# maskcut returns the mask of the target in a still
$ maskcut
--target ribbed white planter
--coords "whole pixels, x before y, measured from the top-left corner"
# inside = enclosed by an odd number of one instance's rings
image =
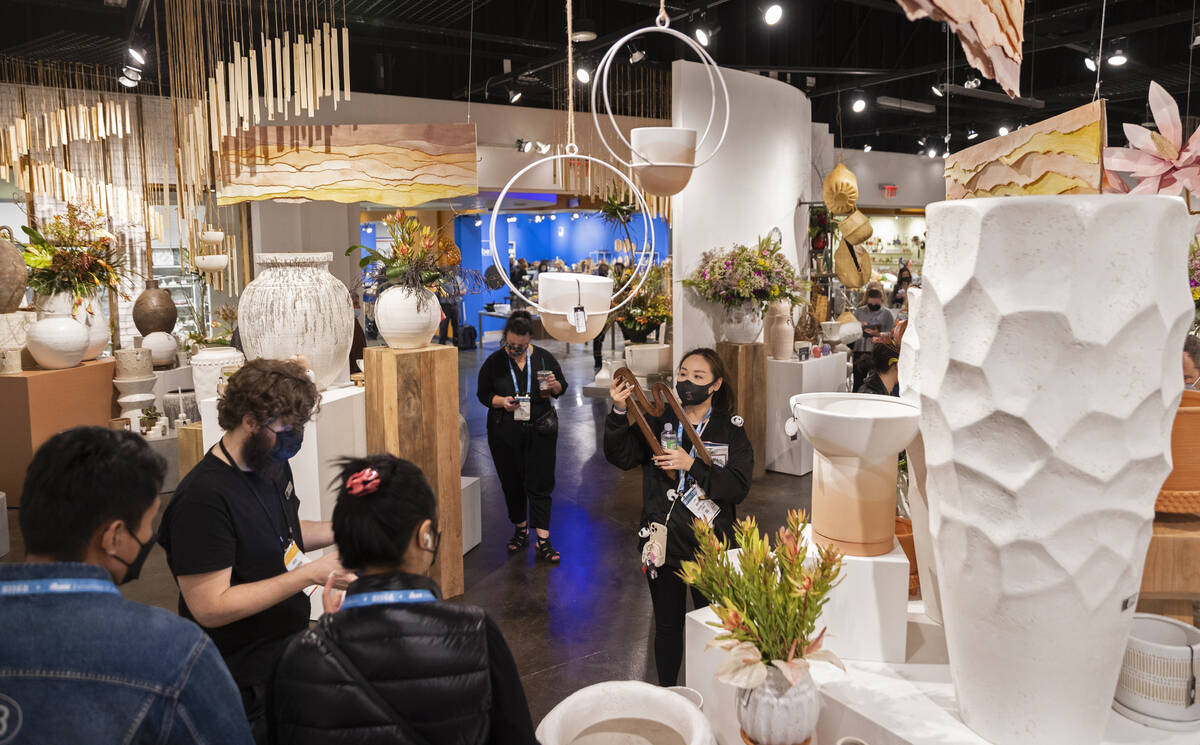
[[[376,300],[375,317],[377,328],[389,347],[404,349],[416,349],[428,346],[440,322],[440,306],[435,295],[428,290],[397,286],[392,286],[385,290]]]
[[[224,367],[238,366],[246,362],[243,354],[232,347],[210,347],[202,350],[190,358],[194,389],[197,402],[217,397],[217,385]]]
[[[37,296],[35,303],[40,319],[57,316],[70,317],[84,325],[88,332],[88,345],[84,352],[83,360],[93,360],[99,357],[107,348],[110,338],[110,328],[105,312],[105,301],[101,293],[96,293],[76,306],[72,294],[63,292],[48,296]]]
[[[919,433],[906,449],[906,457],[908,468],[908,501],[923,604],[927,616],[939,624],[942,620],[940,594],[938,586],[932,539],[929,524],[929,509],[926,491],[926,469],[923,437]],[[915,323],[909,323],[904,334],[898,367],[900,396],[904,399],[919,404],[920,398],[918,355],[920,350],[919,333]],[[921,290],[911,287],[907,294],[910,318],[915,316],[919,307]]]
[[[820,700],[818,692],[812,678],[806,673],[793,687],[777,668],[770,667],[766,682],[757,689],[737,691],[737,715],[739,724],[743,732],[758,745],[795,745],[810,739],[815,731],[820,710]]]
[[[348,289],[326,269],[333,258],[332,252],[318,253],[263,253],[255,258],[260,270],[255,280],[246,286],[238,306],[238,325],[243,350],[248,361],[258,358],[285,360],[297,354],[304,356],[313,370],[318,388],[326,389],[349,364],[348,358],[353,336],[353,308]]]
[[[1158,491],[1170,469],[1170,436],[1182,386],[1178,357],[1194,311],[1186,279],[1187,254],[1192,225],[1181,200],[1157,196],[1099,195],[958,200],[931,205],[928,210],[928,249],[915,323],[921,344],[917,362],[932,535],[953,680],[963,722],[995,745],[1093,745],[1102,738],[1134,612]]]
[[[718,338],[722,341],[734,343],[753,343],[757,341],[763,330],[763,317],[756,305],[749,303],[733,308],[726,308],[723,314],[720,328],[716,329]]]

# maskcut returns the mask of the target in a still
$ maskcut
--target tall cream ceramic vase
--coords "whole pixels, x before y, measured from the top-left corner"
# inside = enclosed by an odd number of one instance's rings
[[[378,329],[389,347],[403,349],[418,349],[430,345],[432,337],[439,325],[441,313],[440,305],[436,296],[427,289],[394,285],[385,289],[376,301],[375,318]]]
[[[929,519],[929,511],[926,482],[927,476],[923,436],[919,433],[906,449],[906,460],[908,467],[908,507],[913,526],[913,536],[923,604],[926,615],[935,622],[942,622],[941,606]],[[920,405],[919,368],[917,362],[920,351],[919,332],[915,324],[910,322],[904,334],[898,366],[900,396],[906,400]],[[915,317],[919,307],[921,290],[911,287],[907,292],[910,319]]]
[[[303,355],[311,366],[319,389],[326,389],[349,364],[349,352],[353,335],[353,308],[348,289],[326,269],[333,257],[331,252],[317,253],[264,253],[255,257],[260,270],[257,277],[244,289],[238,308],[238,327],[246,360],[261,358],[285,360],[296,354]]]
[[[994,745],[1095,745],[1104,731],[1136,603],[1158,491],[1170,469],[1170,432],[1181,394],[1180,349],[1194,311],[1186,278],[1191,225],[1181,200],[1158,196],[1092,195],[959,200],[934,204],[928,208],[928,250],[915,322],[921,344],[917,360],[931,528],[953,679],[963,722]]]

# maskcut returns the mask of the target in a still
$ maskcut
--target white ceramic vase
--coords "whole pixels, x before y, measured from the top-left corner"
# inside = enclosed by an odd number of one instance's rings
[[[240,365],[246,361],[242,353],[231,347],[209,347],[191,356],[190,363],[192,369],[193,385],[197,402],[217,397],[217,385],[224,367]]]
[[[675,195],[684,189],[688,183],[694,167],[697,138],[697,130],[674,127],[641,127],[632,129],[630,133],[630,142],[632,146],[632,166],[639,182],[648,193],[663,197]]]
[[[428,346],[440,322],[440,306],[435,295],[424,288],[417,289],[400,286],[392,286],[385,290],[376,300],[375,317],[377,328],[389,347],[401,349],[416,349]]]
[[[942,615],[932,539],[929,526],[929,509],[926,488],[926,469],[923,438],[919,432],[906,449],[906,459],[908,466],[908,505],[913,527],[913,537],[923,604],[926,616],[940,624]],[[919,332],[914,323],[910,323],[904,333],[898,367],[900,395],[904,400],[920,404],[919,371]],[[911,287],[907,293],[910,318],[915,315],[919,307],[921,290]]]
[[[243,350],[248,360],[259,358],[286,360],[297,354],[305,357],[314,373],[318,388],[324,390],[349,366],[349,352],[353,337],[354,320],[352,302],[346,286],[327,271],[333,256],[331,252],[318,253],[264,253],[255,257],[260,273],[244,290],[238,306],[238,325]]]
[[[561,702],[539,723],[535,735],[540,745],[602,745],[616,743],[636,743],[650,745],[716,745],[709,721],[692,702],[671,691],[639,681],[611,681],[592,685],[575,692]]]
[[[721,326],[718,330],[718,338],[722,341],[734,343],[753,343],[758,341],[763,329],[763,317],[757,305],[749,303],[732,308],[726,307],[722,317]]]
[[[1194,311],[1186,277],[1191,223],[1181,200],[1158,196],[1097,195],[974,199],[935,203],[928,208],[928,247],[915,323],[921,344],[917,362],[931,529],[952,675],[963,722],[994,745],[1095,745],[1103,734],[1137,600],[1158,491],[1170,469],[1170,436],[1183,385],[1178,359]]]
[[[53,315],[39,319],[27,331],[26,347],[39,366],[44,369],[64,369],[77,366],[84,358],[85,353],[89,347],[89,329],[68,315]]]
[[[166,332],[153,332],[142,339],[142,347],[150,351],[153,367],[167,368],[177,363],[178,359],[178,340],[174,335]]]
[[[781,671],[771,666],[766,682],[758,688],[749,690],[738,690],[736,705],[738,722],[745,735],[758,745],[795,745],[810,739],[815,731],[820,710],[819,693],[810,675],[806,672],[794,686],[789,683]]]
[[[76,305],[72,294],[64,292],[48,296],[37,296],[35,302],[39,318],[57,316],[70,317],[84,325],[88,332],[88,345],[84,352],[83,360],[93,360],[99,357],[107,347],[110,339],[110,328],[105,312],[105,302],[100,293],[96,293]]]

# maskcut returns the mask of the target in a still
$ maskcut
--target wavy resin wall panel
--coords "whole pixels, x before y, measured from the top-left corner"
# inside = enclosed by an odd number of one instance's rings
[[[957,36],[970,64],[988,78],[994,80],[1013,98],[1019,97],[1020,69],[1022,59],[1023,27],[1025,0],[897,0],[910,21],[924,18],[947,23]]]
[[[218,192],[218,205],[257,200],[320,200],[344,203],[371,202],[399,207],[415,206],[433,200],[478,193],[476,131],[474,124],[424,124],[378,125],[351,125],[256,127],[224,140],[221,153],[223,174]]]
[[[1104,180],[1102,154],[1106,139],[1105,101],[1100,100],[950,155],[945,165],[946,195],[947,200],[967,198],[1021,195],[1099,194]]]

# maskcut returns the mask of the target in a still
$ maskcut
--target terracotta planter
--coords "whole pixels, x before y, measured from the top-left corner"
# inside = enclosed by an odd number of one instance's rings
[[[594,339],[602,331],[607,320],[606,314],[611,305],[613,282],[612,278],[574,273],[547,273],[538,276],[539,302],[542,309],[541,320],[548,334],[558,340],[570,343],[582,343]],[[581,304],[587,314],[585,332],[577,331],[569,315]]]
[[[790,360],[795,358],[794,338],[795,330],[791,321],[791,305],[785,301],[778,301],[768,305],[766,316],[764,320],[764,338],[769,356],[774,359],[781,360]]]
[[[910,566],[909,581],[909,593],[911,598],[919,592],[920,588],[919,575],[914,540],[912,519],[895,517],[895,533],[898,541],[908,560]]]
[[[151,280],[147,282],[147,288],[139,296],[135,302],[132,314],[135,326],[140,334],[144,337],[158,331],[169,333],[173,331],[178,315],[178,311],[169,292],[158,288],[156,281]]]
[[[0,239],[0,313],[10,313],[16,311],[24,297],[27,284],[27,270],[21,250],[11,241]]]
[[[1200,512],[1200,392],[1185,390],[1173,424],[1171,445],[1172,455],[1172,470],[1164,483],[1157,499],[1155,508],[1157,512],[1190,514]]]
[[[642,127],[632,129],[630,133],[633,169],[640,184],[650,194],[663,197],[675,195],[684,189],[688,183],[694,167],[697,138],[697,130],[674,127]]]

